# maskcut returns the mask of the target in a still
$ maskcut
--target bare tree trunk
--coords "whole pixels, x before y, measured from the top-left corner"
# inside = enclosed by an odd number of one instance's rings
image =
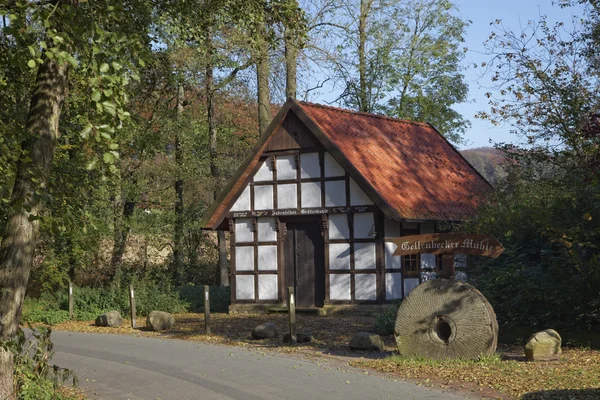
[[[219,188],[219,172],[217,164],[218,152],[218,132],[216,120],[214,100],[215,93],[213,61],[213,53],[212,32],[210,26],[207,30],[207,62],[205,74],[206,86],[207,115],[209,135],[210,169],[214,184],[213,195],[213,200],[217,199]],[[224,231],[218,231],[217,236],[219,281],[221,286],[229,286],[229,268],[227,258],[227,246]]]
[[[269,61],[269,45],[264,39],[260,39],[260,44],[259,53],[257,61],[257,87],[259,127],[259,133],[261,136],[268,126],[272,119],[270,99],[269,72],[270,68]],[[261,30],[264,32],[264,25]]]
[[[183,283],[183,237],[184,217],[183,188],[182,170],[183,162],[183,156],[181,146],[180,133],[178,130],[175,137],[175,161],[177,174],[175,184],[176,201],[175,202],[175,224],[173,246],[173,264],[174,268],[173,275],[175,279],[175,283]],[[177,121],[180,128],[181,126],[184,107],[185,94],[183,84],[178,84],[177,103]]]
[[[26,127],[29,137],[23,147],[27,150],[27,155],[19,160],[10,205],[10,213],[3,231],[0,249],[0,341],[4,342],[13,339],[17,332],[20,320],[22,305],[29,276],[39,228],[38,218],[43,208],[40,194],[44,192],[53,160],[56,143],[59,133],[58,129],[61,110],[67,95],[67,64],[60,65],[47,58],[39,68],[34,91],[31,100]],[[0,399],[14,399],[13,360],[12,353],[0,349]]]
[[[114,206],[115,211],[114,222],[113,240],[114,242],[111,260],[111,279],[115,276],[118,269],[120,269],[124,252],[126,247],[127,240],[130,229],[129,221],[134,212],[136,203],[127,197],[127,195],[120,186],[116,191]]]
[[[372,3],[372,0],[361,0],[360,4],[359,27],[359,45],[358,50],[359,64],[358,68],[359,72],[359,111],[364,112],[371,112],[368,95],[367,80],[366,52],[367,28],[367,21]]]
[[[297,63],[298,53],[297,40],[292,29],[286,28],[284,37],[285,47],[286,78],[286,98],[291,98],[295,99],[297,95]]]

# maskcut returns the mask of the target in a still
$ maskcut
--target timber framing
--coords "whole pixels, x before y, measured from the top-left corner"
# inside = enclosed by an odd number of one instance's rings
[[[442,232],[445,224],[459,222],[473,216],[490,185],[432,125],[416,123],[307,103],[289,99],[284,105],[208,211],[201,223],[205,229],[230,231],[232,311],[277,309],[287,304],[286,287],[294,286],[298,306],[323,309],[334,307],[378,306],[404,297],[417,285],[440,274],[442,265],[451,261],[429,254],[394,256],[395,237]]]

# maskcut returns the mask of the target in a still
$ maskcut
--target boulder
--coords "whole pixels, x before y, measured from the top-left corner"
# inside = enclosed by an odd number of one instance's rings
[[[164,330],[169,329],[174,325],[175,321],[174,317],[169,313],[161,311],[153,311],[149,313],[146,322],[146,327],[156,331]]]
[[[379,335],[374,333],[364,332],[359,332],[354,335],[351,339],[349,345],[350,349],[361,350],[368,350],[383,351],[385,347],[383,341]]]
[[[309,333],[297,333],[296,336],[297,340],[296,343],[309,343],[313,341],[314,337]],[[284,335],[283,340],[284,343],[291,343],[291,336],[288,332],[288,334]]]
[[[115,310],[102,314],[96,318],[95,323],[96,326],[109,327],[118,327],[123,323],[123,319],[119,312]]]
[[[259,339],[274,338],[278,337],[278,329],[276,324],[272,322],[267,322],[256,326],[252,332],[252,339]]]
[[[527,342],[524,349],[526,357],[530,361],[547,361],[558,360],[562,353],[561,346],[562,340],[558,332],[552,329],[546,329],[546,330],[538,332],[532,335]]]

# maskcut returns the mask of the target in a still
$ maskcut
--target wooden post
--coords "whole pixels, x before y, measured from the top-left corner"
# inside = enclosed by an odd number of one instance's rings
[[[291,344],[297,344],[296,327],[295,301],[294,287],[287,287],[288,295],[288,302],[289,320],[290,328]]]
[[[134,287],[132,283],[130,286],[129,295],[130,299],[131,319],[131,327],[136,330],[136,309],[135,304]]]
[[[441,277],[449,279],[454,278],[455,274],[454,254],[442,254],[442,266]]]
[[[209,290],[209,286],[205,284],[204,289],[204,306],[205,328],[205,333],[208,335],[212,334],[211,333],[210,320],[210,303]]]
[[[68,293],[68,301],[69,315],[70,319],[73,319],[74,314],[73,309],[73,284],[70,280],[69,282]]]

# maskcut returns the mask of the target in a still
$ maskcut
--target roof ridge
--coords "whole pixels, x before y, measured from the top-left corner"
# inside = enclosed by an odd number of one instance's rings
[[[398,122],[403,123],[410,124],[427,127],[431,127],[431,125],[427,123],[420,122],[402,119],[387,116],[383,115],[375,114],[365,112],[357,111],[326,105],[304,101],[297,101],[301,106],[305,105],[313,107],[328,109],[334,111],[346,113],[356,115],[387,120],[394,122]]]

